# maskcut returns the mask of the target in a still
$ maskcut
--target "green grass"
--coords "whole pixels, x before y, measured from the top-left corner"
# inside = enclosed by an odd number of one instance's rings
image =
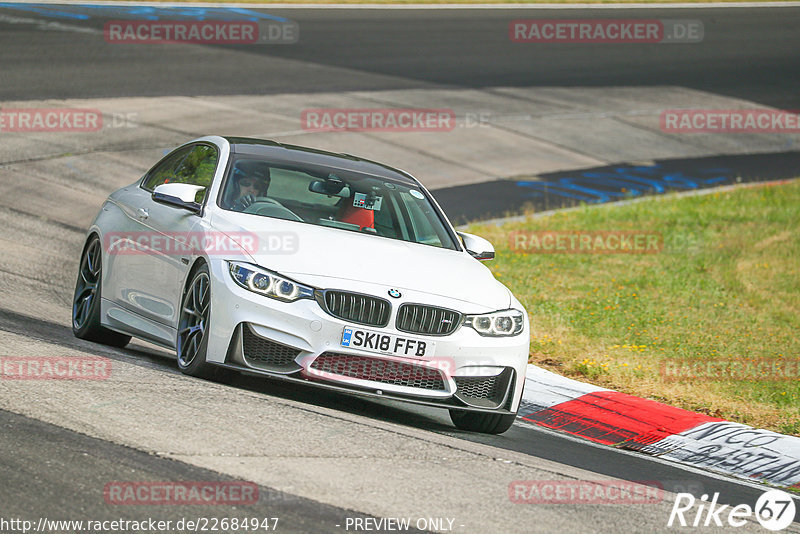
[[[800,181],[782,185],[745,188],[698,196],[657,198],[627,205],[588,207],[501,226],[473,225],[468,231],[490,238],[497,248],[497,259],[486,264],[518,297],[530,313],[532,333],[530,362],[575,378],[704,413],[789,434],[800,434],[800,381],[727,379],[667,380],[660,374],[663,360],[686,362],[750,359],[784,360],[800,358]],[[543,230],[613,231],[638,230],[661,232],[664,249],[658,254],[524,254],[510,250],[509,232]]]

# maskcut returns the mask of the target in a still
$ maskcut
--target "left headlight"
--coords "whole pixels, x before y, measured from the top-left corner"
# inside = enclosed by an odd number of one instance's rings
[[[232,278],[239,286],[259,294],[282,301],[291,302],[305,298],[314,298],[314,288],[305,286],[273,272],[248,263],[229,261],[229,272]]]
[[[486,314],[474,315],[468,315],[465,319],[464,324],[471,327],[483,336],[497,337],[512,336],[520,334],[524,328],[524,315],[521,311],[514,309],[500,311]]]

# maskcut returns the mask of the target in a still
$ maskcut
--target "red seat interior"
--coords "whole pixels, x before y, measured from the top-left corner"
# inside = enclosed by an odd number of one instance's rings
[[[342,222],[358,225],[360,229],[369,228],[374,228],[374,211],[361,208],[355,207],[348,203],[341,205],[337,215],[337,219]]]

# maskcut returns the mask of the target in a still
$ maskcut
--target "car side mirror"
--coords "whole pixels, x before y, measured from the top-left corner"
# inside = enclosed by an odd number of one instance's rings
[[[181,183],[168,183],[159,185],[155,188],[152,194],[152,199],[156,202],[187,210],[195,213],[199,213],[203,206],[195,201],[197,193],[205,189],[203,186]]]
[[[476,259],[481,260],[489,260],[495,258],[495,251],[493,245],[487,240],[481,237],[475,235],[462,232],[457,232],[461,239],[467,252]]]

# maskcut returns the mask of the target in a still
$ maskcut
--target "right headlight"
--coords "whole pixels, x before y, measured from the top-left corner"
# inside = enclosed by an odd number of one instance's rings
[[[485,314],[466,316],[464,324],[471,327],[483,336],[497,337],[514,336],[520,334],[524,328],[524,315],[521,311],[514,309],[509,309]]]
[[[279,274],[245,262],[228,261],[230,276],[241,287],[274,299],[291,302],[304,298],[313,298],[314,292],[313,288],[298,283]]]

